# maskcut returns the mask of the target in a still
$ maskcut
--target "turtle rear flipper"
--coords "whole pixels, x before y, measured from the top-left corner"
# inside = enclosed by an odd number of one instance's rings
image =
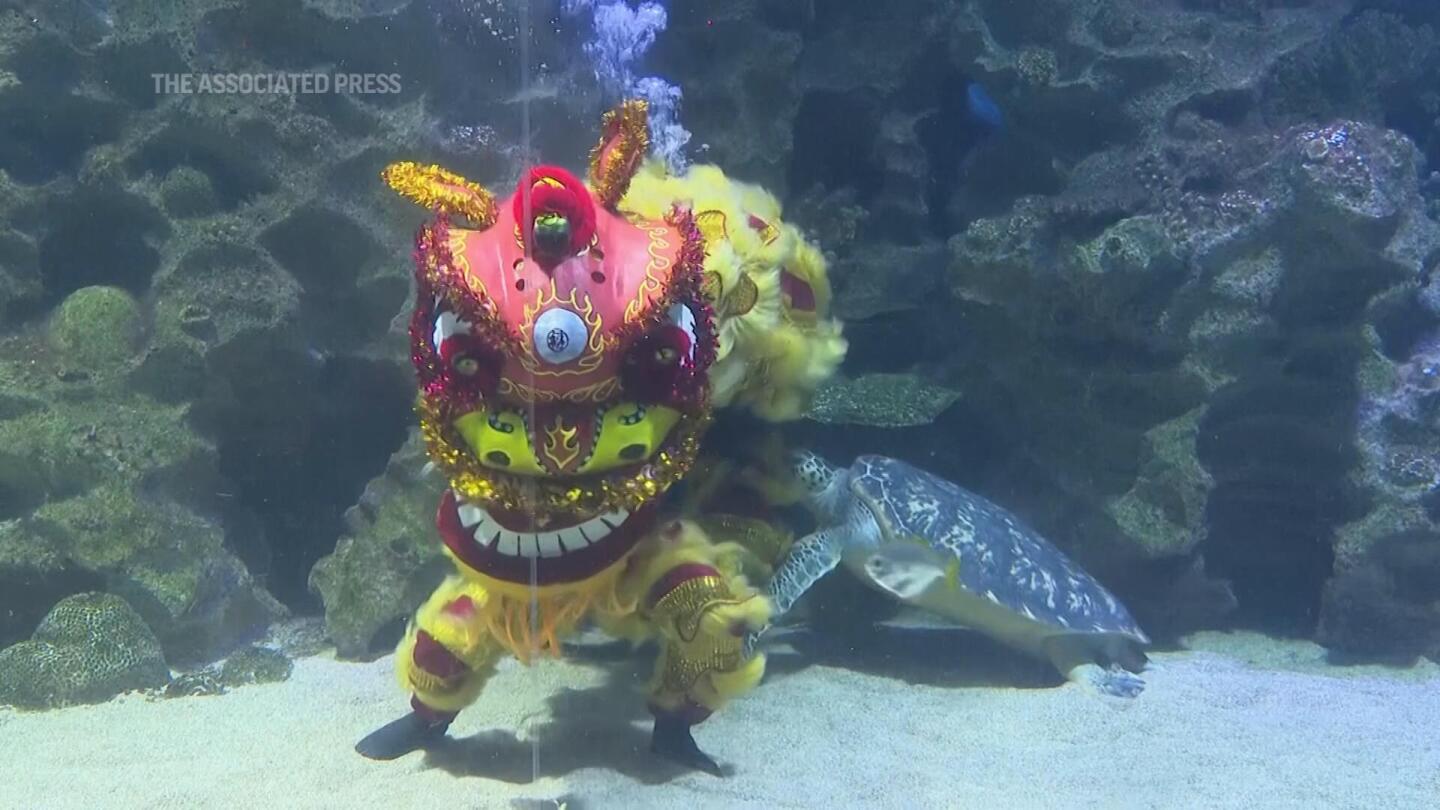
[[[1070,681],[1078,684],[1097,694],[1113,697],[1134,698],[1142,692],[1145,686],[1144,680],[1123,666],[1113,653],[1126,647],[1125,640],[1113,636],[1073,633],[1053,636],[1045,642],[1045,651],[1053,665]]]
[[[1094,663],[1087,663],[1075,667],[1066,673],[1069,680],[1105,696],[1124,698],[1135,698],[1145,689],[1144,679],[1118,666],[1106,668]]]

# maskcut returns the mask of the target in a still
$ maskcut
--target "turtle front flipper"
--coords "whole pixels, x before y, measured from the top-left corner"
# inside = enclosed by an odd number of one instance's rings
[[[767,588],[767,595],[773,607],[771,620],[788,612],[798,599],[816,582],[835,568],[841,560],[843,543],[838,531],[832,528],[820,530],[801,539],[791,546],[782,564],[776,571]],[[745,640],[745,655],[750,655],[764,629],[748,635]]]

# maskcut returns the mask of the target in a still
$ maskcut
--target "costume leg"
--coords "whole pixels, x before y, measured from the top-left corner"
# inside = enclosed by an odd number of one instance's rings
[[[745,657],[741,639],[769,622],[770,607],[765,597],[750,587],[736,568],[737,548],[712,543],[694,523],[675,522],[659,530],[640,550],[628,584],[640,593],[640,612],[659,637],[661,650],[650,692],[649,709],[655,717],[653,752],[720,776],[719,766],[695,744],[690,729],[729,701],[755,687],[764,675],[764,656]]]
[[[411,693],[411,713],[370,734],[355,746],[359,753],[371,759],[393,759],[441,740],[457,712],[475,701],[492,673],[501,649],[477,619],[477,610],[488,598],[482,587],[453,575],[436,590],[418,612],[396,652],[397,675],[402,687]]]

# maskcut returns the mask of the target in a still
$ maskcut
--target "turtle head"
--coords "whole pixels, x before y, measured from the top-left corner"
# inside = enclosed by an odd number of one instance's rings
[[[840,514],[840,504],[844,490],[843,471],[816,454],[806,450],[794,450],[789,455],[789,464],[792,475],[803,491],[806,503],[822,516],[834,516]]]

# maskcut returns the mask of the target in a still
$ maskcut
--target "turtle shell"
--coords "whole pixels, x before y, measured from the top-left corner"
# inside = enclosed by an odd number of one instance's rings
[[[981,496],[905,462],[874,455],[858,457],[851,470],[850,490],[873,511],[887,540],[920,539],[938,551],[957,556],[959,586],[1025,618],[1063,630],[1084,633],[1119,633],[1149,644],[1149,640],[1122,603],[1114,595],[1017,516]]]

